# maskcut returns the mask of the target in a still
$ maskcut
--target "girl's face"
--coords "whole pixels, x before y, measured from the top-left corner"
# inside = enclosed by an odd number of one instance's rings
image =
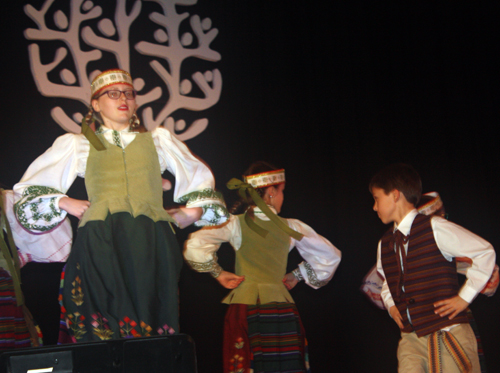
[[[105,88],[100,94],[99,98],[92,100],[92,105],[95,111],[100,113],[106,127],[117,130],[122,130],[128,127],[131,118],[137,107],[135,98],[130,100],[126,98],[124,93],[121,93],[120,97],[116,100],[110,98],[105,92],[114,90],[125,91],[130,91],[134,89],[131,86],[126,84],[117,84]]]
[[[283,192],[285,188],[285,183],[284,183],[269,187],[267,193],[268,194],[270,198],[269,200],[271,205],[276,209],[277,213],[280,213],[281,209],[284,199],[284,194]]]

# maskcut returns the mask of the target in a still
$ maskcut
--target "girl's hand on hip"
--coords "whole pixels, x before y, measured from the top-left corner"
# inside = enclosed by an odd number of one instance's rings
[[[90,202],[86,200],[81,200],[75,199],[68,197],[62,197],[59,201],[59,208],[65,211],[69,214],[74,216],[81,220],[84,214],[90,206]]]
[[[218,277],[216,279],[222,286],[228,289],[234,289],[236,288],[244,281],[245,277],[243,276],[239,276],[233,273],[226,271],[222,271]]]

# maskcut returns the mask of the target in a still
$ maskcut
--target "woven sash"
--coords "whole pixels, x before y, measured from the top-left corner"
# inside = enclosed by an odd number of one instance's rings
[[[467,373],[472,371],[472,365],[468,357],[462,347],[453,335],[448,332],[440,330],[431,334],[428,340],[428,355],[429,373],[442,373],[441,361],[440,340],[441,340],[462,373]]]

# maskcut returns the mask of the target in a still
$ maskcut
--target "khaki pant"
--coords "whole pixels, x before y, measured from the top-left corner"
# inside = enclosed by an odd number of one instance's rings
[[[431,335],[427,335],[419,338],[414,331],[413,333],[401,333],[401,339],[399,343],[397,354],[398,358],[398,373],[425,373],[429,372],[428,361],[428,339]],[[477,349],[477,341],[473,331],[469,324],[459,324],[449,331],[455,337],[462,347],[472,364],[472,373],[480,373],[480,366]],[[442,372],[449,373],[460,373],[460,370],[444,345],[440,339],[441,363]]]

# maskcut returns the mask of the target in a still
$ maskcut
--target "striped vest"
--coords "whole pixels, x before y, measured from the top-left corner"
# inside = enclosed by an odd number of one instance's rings
[[[398,299],[396,289],[399,276],[398,264],[395,251],[389,244],[393,231],[392,227],[382,238],[381,249],[381,259],[384,272],[393,298],[403,320],[404,332],[410,332],[414,330],[419,337],[424,336],[451,325],[469,322],[464,310],[452,320],[434,313],[434,302],[452,297],[458,294],[459,288],[458,284],[455,260],[448,262],[441,253],[434,239],[431,223],[431,217],[418,214],[413,222],[409,236],[406,264],[403,286],[404,290]],[[407,308],[411,319],[410,325],[407,314]]]

